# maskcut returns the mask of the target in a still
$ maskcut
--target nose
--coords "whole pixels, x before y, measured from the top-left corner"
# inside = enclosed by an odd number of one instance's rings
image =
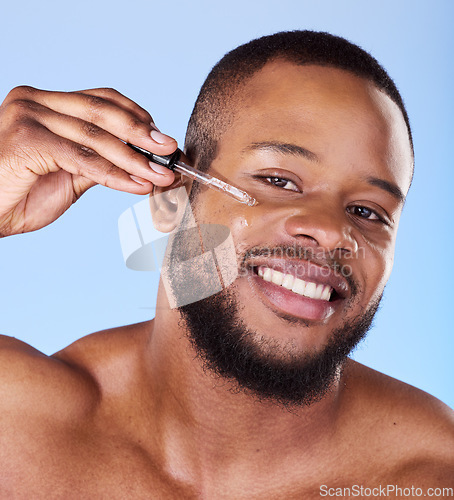
[[[333,252],[337,251],[341,254],[347,252],[355,254],[358,250],[358,244],[353,234],[346,218],[345,209],[338,206],[330,205],[325,201],[317,200],[310,201],[306,199],[304,205],[300,207],[289,216],[285,222],[285,230],[289,236],[297,240],[300,244]]]

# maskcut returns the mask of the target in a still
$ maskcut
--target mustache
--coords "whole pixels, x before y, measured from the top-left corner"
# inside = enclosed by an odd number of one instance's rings
[[[341,263],[334,255],[335,252],[326,251],[322,249],[315,249],[311,247],[307,247],[300,245],[277,245],[272,247],[268,246],[259,246],[248,249],[241,255],[241,259],[240,270],[247,270],[247,262],[252,259],[259,257],[276,258],[286,258],[294,260],[306,261],[322,267],[328,268],[335,273],[340,275],[348,282],[353,297],[359,292],[359,286],[357,281],[354,277],[352,267],[346,264]]]

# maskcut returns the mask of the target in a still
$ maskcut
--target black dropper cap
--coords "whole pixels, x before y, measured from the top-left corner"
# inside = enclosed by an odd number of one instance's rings
[[[141,154],[146,157],[151,161],[156,164],[161,165],[173,171],[175,167],[175,165],[179,160],[182,153],[181,149],[176,149],[172,154],[168,155],[157,155],[144,149],[129,143],[125,143],[135,151]]]

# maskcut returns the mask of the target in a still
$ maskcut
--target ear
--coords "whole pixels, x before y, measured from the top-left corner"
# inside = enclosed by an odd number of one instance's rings
[[[151,214],[154,226],[159,232],[168,233],[172,231],[177,227],[183,216],[188,205],[189,201],[188,195],[192,186],[192,180],[187,177],[176,173],[174,182],[169,186],[163,187],[155,186],[152,193],[149,198]]]

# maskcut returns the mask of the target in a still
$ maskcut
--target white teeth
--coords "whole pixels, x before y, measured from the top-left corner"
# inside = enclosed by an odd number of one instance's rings
[[[322,294],[324,289],[324,285],[320,284],[318,284],[315,291],[314,296],[315,299],[321,299]]]
[[[270,282],[272,278],[272,274],[273,272],[270,268],[266,268],[262,277],[264,280]]]
[[[295,278],[291,275],[289,274],[285,274],[284,277],[283,281],[281,286],[282,286],[290,290],[292,289]]]
[[[310,298],[315,298],[316,284],[311,282],[308,282],[306,286],[305,293],[304,295]]]
[[[303,295],[305,291],[306,284],[304,281],[297,278],[296,279],[295,277],[294,282],[292,289],[293,292],[298,294]]]
[[[263,267],[259,267],[257,273],[261,278],[268,282],[270,282],[283,287],[297,294],[310,298],[320,300],[329,301],[332,293],[332,288],[328,285],[318,284],[311,282],[307,282],[297,278],[290,274],[285,274],[279,271],[269,268]]]
[[[320,299],[323,300],[329,301],[331,294],[331,289],[329,286],[325,286],[321,296]]]
[[[284,274],[278,271],[274,270],[273,269],[272,277],[271,281],[275,284],[278,285],[282,285]]]

